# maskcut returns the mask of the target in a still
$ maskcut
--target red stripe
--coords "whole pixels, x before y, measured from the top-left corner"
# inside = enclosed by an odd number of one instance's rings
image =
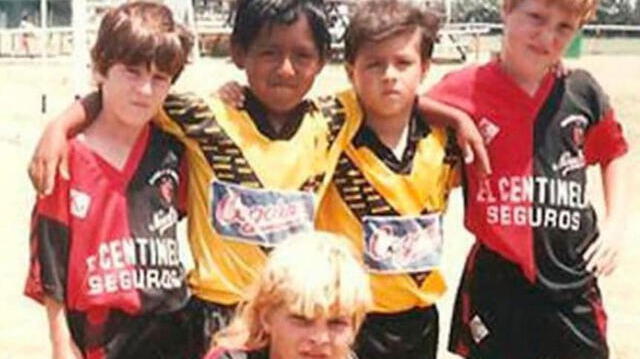
[[[607,316],[603,306],[602,300],[599,295],[595,294],[595,299],[590,300],[590,304],[594,313],[597,325],[602,338],[606,338],[607,324]]]

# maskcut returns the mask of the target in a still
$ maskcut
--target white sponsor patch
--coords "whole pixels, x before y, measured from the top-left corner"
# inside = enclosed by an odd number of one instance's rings
[[[470,329],[473,340],[478,344],[487,336],[489,335],[489,331],[479,316],[475,315],[469,324]]]
[[[77,190],[71,189],[70,192],[71,202],[70,207],[70,211],[73,216],[77,218],[83,219],[87,216],[91,203],[91,199],[89,195],[83,192]]]
[[[441,221],[441,213],[436,213],[415,217],[375,216],[365,216],[363,220],[364,244],[364,258],[367,268],[372,272],[389,274],[406,273],[416,273],[423,272],[437,268],[440,264],[443,242]]]

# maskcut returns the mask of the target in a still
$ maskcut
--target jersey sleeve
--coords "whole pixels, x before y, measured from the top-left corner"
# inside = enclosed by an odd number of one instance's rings
[[[443,77],[441,81],[436,84],[427,91],[426,95],[435,100],[454,107],[466,112],[470,114],[474,113],[474,105],[472,99],[473,86],[474,82],[469,73],[472,70],[464,70],[462,71],[448,74]]]
[[[168,95],[163,104],[163,110],[169,120],[177,124],[187,135],[194,130],[189,129],[205,128],[215,117],[211,108],[207,102],[201,97],[193,93],[173,93]]]
[[[570,86],[572,87],[571,92],[578,94],[583,107],[586,112],[590,114],[590,123],[585,134],[584,147],[585,158],[588,164],[604,164],[628,152],[628,145],[624,136],[621,124],[617,121],[615,113],[611,105],[608,97],[594,78],[588,72],[579,70],[573,77]]]
[[[38,199],[32,213],[30,240],[30,260],[24,294],[29,297],[41,303],[47,296],[64,303],[66,288],[70,241],[69,212],[71,206],[68,182],[58,176],[54,191],[51,195]]]

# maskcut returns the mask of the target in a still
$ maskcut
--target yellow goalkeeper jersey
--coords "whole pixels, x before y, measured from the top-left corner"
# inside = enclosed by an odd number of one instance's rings
[[[392,313],[433,304],[446,290],[445,282],[439,270],[442,247],[442,216],[446,208],[449,191],[459,182],[458,159],[454,138],[445,129],[429,126],[422,122],[423,131],[410,131],[408,148],[412,157],[407,159],[409,165],[406,171],[392,169],[375,149],[375,141],[369,140],[363,130],[369,130],[369,137],[377,138],[364,124],[340,157],[331,185],[322,201],[317,219],[317,228],[342,234],[349,238],[359,250],[370,276],[376,312]],[[355,93],[348,91],[338,96],[348,115],[357,117],[346,121],[361,123],[362,115]],[[413,116],[413,127],[420,120]]]
[[[320,200],[329,184],[339,156],[359,126],[356,117],[348,116],[345,109],[335,98],[329,97],[307,104],[297,127],[288,139],[275,139],[265,136],[247,110],[240,110],[227,106],[215,99],[202,99],[192,95],[170,95],[165,102],[164,112],[158,121],[162,128],[181,138],[186,145],[188,165],[188,188],[186,208],[188,213],[188,235],[195,267],[189,276],[189,283],[195,296],[208,301],[228,305],[237,303],[245,297],[246,287],[256,279],[265,261],[267,252],[281,240],[293,234],[312,229]]]

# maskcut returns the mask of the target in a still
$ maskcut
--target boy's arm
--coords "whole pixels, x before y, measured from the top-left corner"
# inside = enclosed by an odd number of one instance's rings
[[[440,126],[453,128],[455,130],[458,143],[463,153],[465,163],[469,164],[475,162],[477,167],[483,174],[491,174],[491,168],[488,154],[481,135],[472,119],[466,112],[433,99],[426,95],[421,95],[418,99],[418,109],[432,124]]]
[[[64,178],[68,178],[68,173],[67,148],[68,138],[77,133],[87,126],[90,121],[96,117],[100,110],[100,98],[98,93],[93,93],[80,100],[73,103],[61,114],[48,123],[37,145],[29,165],[28,170],[29,176],[36,191],[41,195],[49,195],[54,187],[55,172],[59,170],[61,174]]]
[[[595,242],[590,245],[585,252],[583,257],[587,262],[587,269],[598,276],[611,274],[617,265],[620,248],[622,243],[624,223],[624,215],[625,211],[624,206],[625,193],[624,168],[624,161],[622,157],[618,157],[608,162],[603,164],[601,168],[601,173],[604,196],[606,215],[604,219],[601,223],[599,236]]]
[[[72,339],[67,323],[65,311],[63,304],[48,296],[44,300],[44,304],[46,308],[49,326],[51,345],[52,343],[52,359],[81,359],[82,356],[80,351]]]

